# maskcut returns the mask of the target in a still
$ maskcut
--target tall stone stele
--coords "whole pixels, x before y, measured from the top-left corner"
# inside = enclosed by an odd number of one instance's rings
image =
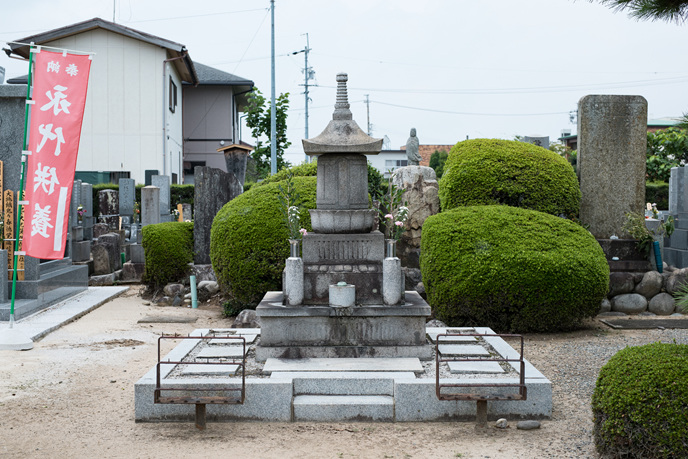
[[[646,158],[647,132],[647,100],[641,96],[617,95],[589,95],[580,99],[578,106],[578,158],[577,168],[580,180],[581,197],[580,218],[582,222],[589,225],[589,231],[598,239],[607,239],[613,235],[622,237],[622,227],[626,219],[625,214],[631,212],[643,212],[645,200]]]

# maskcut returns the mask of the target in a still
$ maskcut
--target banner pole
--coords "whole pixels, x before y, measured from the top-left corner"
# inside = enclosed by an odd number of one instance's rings
[[[22,202],[24,195],[24,179],[27,159],[22,151],[20,179],[20,184],[17,196],[17,210],[13,272],[11,299],[9,328],[12,329],[15,321],[15,302],[17,275],[18,258],[20,226],[21,214],[23,206]],[[27,84],[27,91],[24,132],[23,137],[23,151],[28,150],[28,131],[30,104],[28,103],[31,99],[32,76],[33,58],[33,53],[30,49],[29,58],[29,68]]]

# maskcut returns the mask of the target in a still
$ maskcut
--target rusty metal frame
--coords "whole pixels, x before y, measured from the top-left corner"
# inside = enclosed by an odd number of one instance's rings
[[[205,404],[243,404],[245,399],[246,339],[241,335],[227,336],[216,336],[213,334],[202,336],[189,336],[163,335],[158,338],[158,361],[156,365],[156,386],[154,392],[154,404],[193,404],[197,405],[197,414],[199,410],[199,405],[203,405],[203,412],[205,412]],[[209,388],[193,387],[177,387],[161,386],[161,365],[240,365],[242,373],[242,384],[240,388],[218,387]],[[226,362],[199,362],[169,361],[171,360],[162,361],[161,356],[161,342],[165,339],[172,339],[177,340],[192,339],[202,341],[214,339],[241,340],[243,345],[243,357],[240,359],[230,359]],[[204,392],[240,392],[240,396],[228,397],[217,396],[175,397],[164,397],[160,395],[165,391]]]
[[[525,383],[525,363],[523,357],[524,340],[522,335],[512,334],[470,334],[446,333],[444,334],[438,334],[435,339],[436,383],[436,394],[439,400],[454,401],[458,400],[471,401],[504,401],[527,400],[527,389]],[[440,384],[440,362],[471,362],[474,361],[507,362],[520,362],[520,379],[518,384],[510,383],[487,383],[473,384],[469,383],[455,384]],[[506,338],[521,338],[520,355],[518,359],[513,359],[503,358],[499,359],[491,358],[440,358],[439,350],[440,340],[441,337],[450,337],[453,336],[495,337]],[[518,394],[472,394],[468,393],[456,394],[450,394],[442,393],[442,389],[453,387],[518,387]],[[445,341],[440,344],[450,344],[450,342]]]

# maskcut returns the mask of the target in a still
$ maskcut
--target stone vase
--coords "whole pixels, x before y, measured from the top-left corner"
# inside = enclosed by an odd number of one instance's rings
[[[396,250],[397,240],[393,239],[387,239],[385,240],[386,244],[385,257],[388,258],[396,258]]]
[[[302,242],[298,239],[289,239],[290,249],[290,258],[299,258],[300,256],[300,242]]]

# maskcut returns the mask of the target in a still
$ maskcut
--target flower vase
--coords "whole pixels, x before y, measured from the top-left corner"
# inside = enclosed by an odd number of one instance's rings
[[[395,258],[396,256],[396,245],[397,241],[394,239],[386,239],[386,258]]]
[[[290,249],[290,258],[299,258],[300,256],[300,240],[298,239],[289,239]]]

